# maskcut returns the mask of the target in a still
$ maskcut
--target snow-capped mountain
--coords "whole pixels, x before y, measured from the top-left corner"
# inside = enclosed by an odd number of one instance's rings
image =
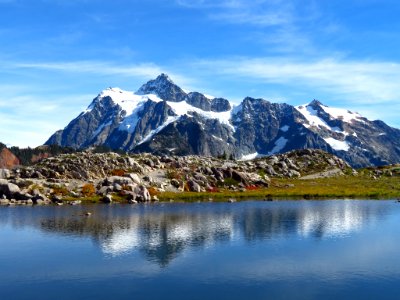
[[[312,148],[321,149],[337,155],[356,167],[371,165],[379,165],[400,162],[400,130],[388,126],[381,121],[371,121],[357,114],[346,110],[328,107],[315,100],[308,104],[296,107],[286,104],[276,104],[262,99],[246,98],[238,105],[234,105],[224,98],[215,98],[196,92],[186,92],[178,86],[165,74],[161,75],[145,84],[136,92],[129,92],[116,88],[110,88],[103,91],[93,100],[89,107],[62,130],[55,133],[46,143],[81,148],[97,145],[104,145],[114,149],[137,152],[171,153],[181,155],[192,154],[217,156],[223,154],[232,155],[237,158],[248,159],[261,155],[270,155],[295,149]]]

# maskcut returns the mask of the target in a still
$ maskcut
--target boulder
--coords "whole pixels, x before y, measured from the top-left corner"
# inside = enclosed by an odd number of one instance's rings
[[[142,181],[139,176],[135,173],[130,173],[129,175],[128,173],[128,177],[135,183],[138,184],[142,184]]]
[[[151,196],[149,192],[145,186],[144,185],[140,185],[135,188],[134,192],[136,195],[135,200],[139,202],[146,202],[151,201]]]
[[[113,186],[102,186],[97,192],[98,195],[102,195],[104,196],[108,194],[113,191]]]
[[[128,177],[116,176],[110,176],[112,177],[107,177],[103,182],[103,186],[114,186],[115,184],[124,185],[132,184],[133,183],[132,179]]]
[[[189,190],[189,191],[194,192],[201,192],[201,187],[198,183],[193,180],[191,180],[187,181],[188,186]]]
[[[103,203],[107,203],[108,204],[113,202],[112,195],[110,194],[108,194],[104,196],[102,200]]]
[[[233,179],[246,185],[248,184],[248,180],[246,174],[239,172],[235,170],[232,170],[232,176],[231,176]]]
[[[11,177],[11,173],[10,170],[6,169],[0,169],[0,179],[9,179]]]
[[[0,179],[0,195],[5,195],[9,198],[13,198],[16,194],[17,195],[21,194],[20,188],[15,184],[11,183],[4,179]]]
[[[0,205],[8,205],[10,202],[10,200],[6,199],[0,199]]]
[[[176,179],[171,179],[170,183],[172,183],[170,184],[176,188],[179,188],[180,186],[180,182]]]

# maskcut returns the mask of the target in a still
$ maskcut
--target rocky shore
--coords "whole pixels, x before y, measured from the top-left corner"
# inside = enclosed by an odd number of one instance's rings
[[[158,201],[157,195],[164,192],[173,192],[177,193],[188,192],[216,192],[224,190],[245,192],[249,190],[260,189],[268,189],[272,178],[304,178],[315,176],[340,176],[346,173],[354,173],[350,166],[341,159],[320,150],[311,150],[307,149],[294,151],[284,154],[271,156],[249,161],[235,161],[211,157],[189,156],[157,156],[149,154],[131,155],[122,155],[115,153],[93,153],[89,151],[70,154],[63,154],[55,157],[47,158],[32,166],[10,169],[0,169],[0,205],[16,205],[79,204],[83,200],[94,200],[109,203],[115,201],[132,203]]]

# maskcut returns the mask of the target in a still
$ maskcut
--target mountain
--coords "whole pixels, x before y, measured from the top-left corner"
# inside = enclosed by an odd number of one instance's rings
[[[158,154],[173,154],[182,155],[193,154],[210,156],[230,155],[242,159],[249,159],[259,156],[285,152],[295,149],[315,148],[324,150],[344,159],[354,167],[391,164],[400,162],[400,130],[390,127],[381,121],[371,121],[358,114],[342,109],[328,107],[316,100],[301,106],[294,106],[247,97],[238,105],[231,104],[227,99],[210,97],[197,92],[186,92],[178,86],[165,74],[161,75],[141,86],[137,92],[129,92],[116,88],[110,88],[103,91],[95,98],[86,110],[73,120],[62,130],[58,131],[50,137],[46,144],[71,147],[79,149],[98,145],[130,152],[150,152]]]

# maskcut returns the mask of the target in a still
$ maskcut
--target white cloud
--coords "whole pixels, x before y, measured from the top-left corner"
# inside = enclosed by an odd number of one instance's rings
[[[213,1],[205,0],[178,0],[176,4],[189,8],[207,10],[207,14],[212,20],[237,24],[247,24],[261,26],[273,26],[291,23],[293,18],[293,13],[291,1],[271,0],[258,0],[254,1],[232,0]]]
[[[152,79],[162,73],[167,73],[173,78],[176,83],[189,88],[194,81],[187,76],[183,76],[177,73],[172,72],[162,67],[152,63],[145,63],[133,65],[119,65],[108,62],[96,61],[71,61],[69,62],[50,62],[28,63],[17,63],[9,64],[7,68],[14,69],[38,69],[68,73],[79,74],[86,73],[96,75],[130,77],[136,77],[144,80]]]
[[[1,85],[0,104],[0,141],[4,143],[22,147],[34,147],[42,144],[57,130],[63,127],[75,117],[76,117],[80,110],[87,106],[94,95],[80,95],[71,93],[70,95],[57,95],[51,94],[25,86]]]
[[[215,60],[201,60],[193,62],[194,66],[203,70],[203,72],[214,72],[224,75],[239,78],[245,78],[268,84],[280,84],[295,89],[301,86],[310,89],[310,96],[312,96],[314,88],[331,94],[339,96],[357,103],[381,103],[394,101],[400,98],[400,92],[397,81],[400,76],[400,64],[388,62],[358,61],[342,60],[330,58],[311,61],[280,58],[239,58]]]

